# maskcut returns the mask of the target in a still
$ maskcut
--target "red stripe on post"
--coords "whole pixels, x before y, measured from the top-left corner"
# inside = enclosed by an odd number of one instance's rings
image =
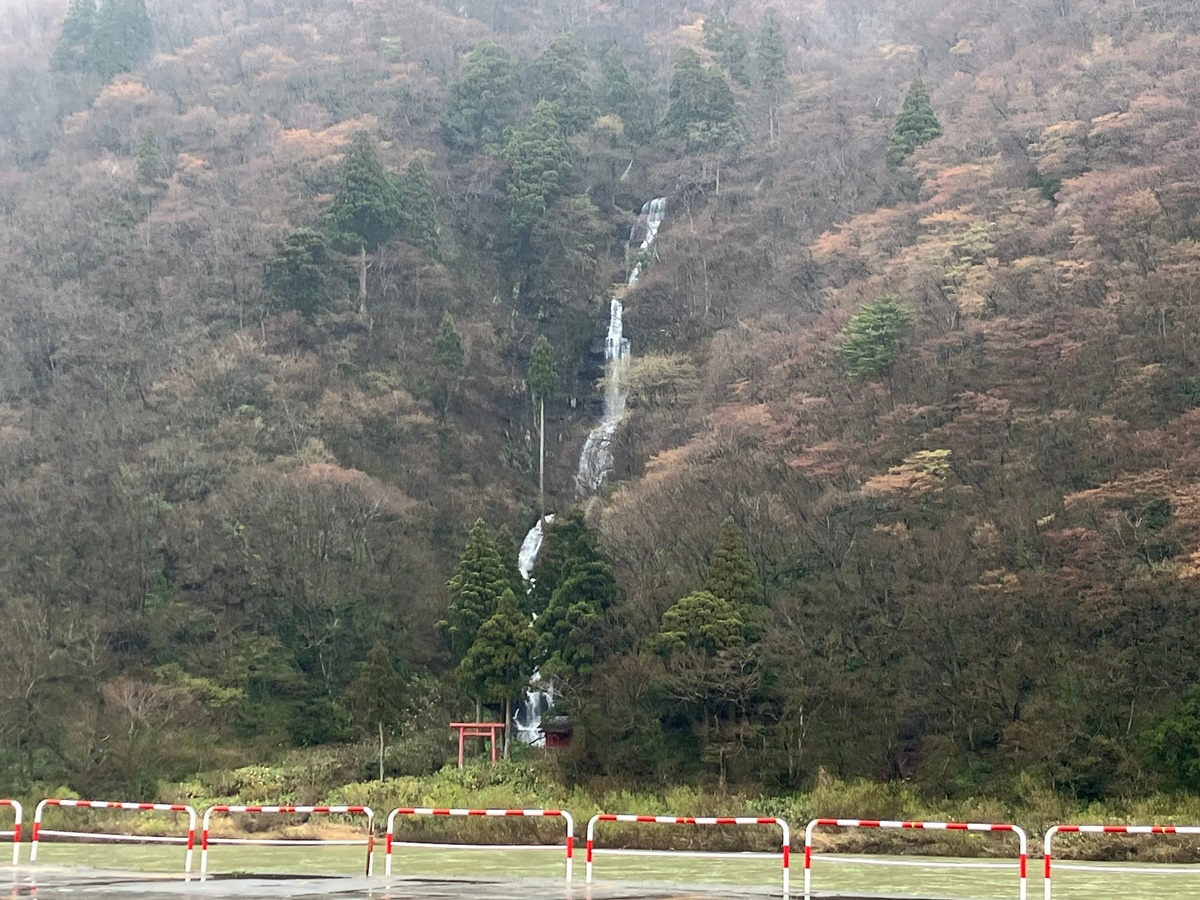
[[[1044,857],[1044,878],[1049,881],[1051,877],[1051,862],[1052,858],[1050,854],[1046,854]]]
[[[392,852],[393,838],[393,834],[390,832],[386,834],[385,849],[386,854],[390,855]]]
[[[784,870],[790,868],[790,847],[787,843],[782,846],[782,862]]]
[[[33,842],[37,842],[39,837],[40,827],[40,822],[35,821],[32,828],[31,839]]]
[[[450,810],[447,808],[443,808],[439,809],[432,809],[432,815],[439,816],[437,815],[446,816],[450,815]]]
[[[1027,876],[1027,859],[1026,854],[1022,853],[1019,859],[1020,877],[1023,881]]]
[[[947,830],[960,830],[965,831],[969,830],[967,824],[963,823],[947,823]]]
[[[811,869],[811,861],[812,847],[806,844],[805,848],[804,861],[804,865],[805,869]]]
[[[601,814],[598,818],[599,821],[617,821],[617,816],[614,814]]]
[[[524,810],[514,810],[510,809],[505,811],[505,816],[512,817],[524,817]]]
[[[573,856],[573,847],[574,841],[573,836],[567,836],[566,841],[566,857],[570,860]]]
[[[721,825],[736,824],[736,819],[728,817],[720,817],[715,820],[716,824]]]
[[[593,856],[593,840],[589,838],[586,842],[586,862],[591,864]]]
[[[761,817],[756,819],[756,824],[762,824],[767,825],[776,823],[776,819],[772,817],[767,817],[763,818]]]

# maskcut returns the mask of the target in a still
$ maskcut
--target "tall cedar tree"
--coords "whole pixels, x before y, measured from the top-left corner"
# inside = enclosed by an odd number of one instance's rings
[[[464,692],[502,704],[505,725],[504,758],[509,758],[511,742],[512,700],[527,688],[534,669],[534,655],[537,639],[512,590],[507,588],[498,599],[495,611],[479,626],[474,640],[459,666],[459,681]]]
[[[600,638],[604,612],[617,602],[618,590],[610,564],[601,558],[573,566],[566,578],[555,588],[545,609],[533,623],[539,639],[538,656],[542,671],[551,678],[569,680],[578,676],[586,677],[601,658]]]
[[[151,24],[144,0],[105,0],[98,9],[92,34],[87,44],[88,49],[87,58],[89,69],[107,81],[118,74],[134,70],[148,55],[152,42]]]
[[[160,150],[154,130],[148,127],[143,130],[142,136],[136,151],[138,179],[140,184],[148,186],[154,184],[159,173],[161,163]]]
[[[540,335],[532,348],[527,379],[527,386],[538,408],[539,418],[539,508],[542,519],[546,516],[544,484],[545,440],[545,400],[552,395],[557,388],[558,378],[553,347],[544,335]]]
[[[328,248],[323,234],[310,228],[298,228],[291,231],[263,266],[263,281],[268,293],[286,308],[295,309],[311,320],[316,313],[325,309],[329,301],[326,285],[326,274],[329,262]]]
[[[519,563],[519,547],[511,531],[507,525],[502,525],[494,534],[493,541],[509,579],[512,590],[520,602],[526,595],[528,587],[520,572]]]
[[[425,167],[421,160],[417,159],[410,163],[405,173],[397,179],[396,189],[398,198],[399,230],[405,240],[419,248],[431,259],[440,259],[440,251],[435,196]]]
[[[593,537],[584,520],[582,511],[575,509],[564,516],[560,516],[545,528],[544,542],[531,575],[532,587],[530,593],[530,600],[533,612],[539,615],[547,608],[556,589],[569,578],[576,569],[595,561],[608,562],[595,546]]]
[[[660,632],[651,642],[652,647],[659,652],[669,655],[680,650],[693,650],[709,656],[744,645],[745,620],[737,605],[707,590],[692,593],[678,601],[664,612]]]
[[[531,231],[550,206],[565,192],[572,165],[572,148],[561,130],[552,104],[542,101],[537,104],[527,126],[513,134],[504,152],[504,157],[509,166],[506,188],[506,226],[519,254],[524,255]]]
[[[439,628],[447,638],[450,650],[456,660],[462,660],[474,642],[480,625],[496,611],[501,596],[512,589],[512,578],[483,520],[479,518],[469,531],[464,552],[447,586],[450,595],[446,619],[438,623]]]
[[[385,173],[369,136],[364,130],[355,133],[338,172],[334,196],[325,214],[326,225],[332,246],[348,254],[357,254],[355,265],[358,275],[358,312],[366,315],[368,255],[398,232],[401,224],[399,198],[395,183]]]
[[[764,602],[763,591],[754,563],[746,549],[742,534],[731,516],[727,516],[722,524],[716,545],[707,570],[704,589],[744,610],[760,605]]]
[[[893,132],[887,143],[886,155],[890,164],[897,165],[913,153],[916,149],[940,136],[942,132],[939,122],[933,110],[929,95],[920,77],[913,80],[905,97],[901,111],[896,120]]]
[[[443,140],[453,156],[460,160],[480,150],[495,154],[503,148],[508,138],[508,130],[516,120],[522,105],[520,66],[506,50],[488,39],[475,46],[467,60],[462,76],[450,85],[440,122]]]
[[[578,39],[567,33],[555,37],[533,63],[530,74],[535,101],[545,101],[551,104],[556,118],[563,133],[568,136],[582,132],[595,118],[597,113],[591,88],[587,79],[589,61],[585,49]]]
[[[53,70],[66,73],[81,73],[89,71],[89,51],[96,22],[97,10],[94,0],[71,0],[66,18],[49,64]]]
[[[382,642],[377,641],[360,667],[357,677],[346,689],[344,699],[351,712],[352,720],[362,732],[378,734],[379,766],[379,781],[384,779],[385,732],[395,728],[402,720],[405,708],[404,697],[406,689],[405,681],[394,669],[387,649]]]
[[[634,85],[622,54],[614,45],[601,60],[601,75],[597,90],[597,100],[600,113],[616,115],[623,123],[625,137],[636,143],[644,143],[653,136],[652,124],[648,123],[642,96]]]
[[[755,49],[755,66],[762,95],[767,105],[769,132],[769,137],[773,140],[778,130],[778,105],[787,84],[787,50],[781,26],[775,9],[769,6],[764,14]]]
[[[715,9],[703,22],[704,47],[713,53],[718,63],[735,83],[744,87],[750,87],[748,44],[743,28]]]
[[[911,309],[897,302],[892,295],[884,295],[872,303],[868,304],[850,320],[843,332],[844,339],[837,349],[846,372],[852,379],[884,373],[897,360],[904,337],[913,325],[914,315]]]
[[[658,132],[663,138],[685,138],[689,150],[715,149],[741,143],[745,136],[736,99],[720,71],[714,67],[704,67],[696,52],[685,48],[676,54],[669,92],[669,106]]]
[[[443,316],[433,350],[433,361],[435,374],[440,392],[437,401],[443,414],[448,412],[454,394],[465,373],[465,356],[463,346],[452,316],[447,312]]]

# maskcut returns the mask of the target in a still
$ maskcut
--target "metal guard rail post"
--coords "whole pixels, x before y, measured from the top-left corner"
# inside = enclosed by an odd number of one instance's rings
[[[1043,847],[1044,859],[1044,900],[1052,900],[1052,882],[1051,878],[1053,837],[1060,833],[1152,835],[1159,834],[1200,835],[1200,826],[1116,825],[1100,825],[1055,825],[1048,829],[1044,837]]]
[[[818,827],[865,828],[960,831],[967,832],[998,832],[1015,834],[1019,840],[1019,900],[1027,900],[1027,862],[1028,844],[1026,832],[1018,826],[1009,824],[977,823],[922,822],[890,820],[833,819],[829,818],[811,820],[805,830],[804,891],[806,900],[811,896],[811,873],[813,832]]]
[[[778,825],[783,833],[781,850],[782,858],[782,880],[783,896],[788,898],[790,891],[790,829],[786,821],[777,817],[717,817],[661,816],[615,814],[596,814],[589,820],[586,835],[586,844],[585,883],[592,884],[592,873],[595,825],[598,821],[690,825]]]
[[[52,806],[67,808],[111,809],[135,811],[179,812],[186,813],[190,821],[186,840],[185,875],[191,872],[197,817],[195,810],[190,805],[174,804],[81,800],[54,798],[47,798],[40,801],[35,809],[31,832],[29,865],[36,864],[40,839],[43,834],[50,835],[77,836],[78,833],[47,829],[41,827],[45,807]],[[110,836],[103,833],[96,833],[97,837]]]
[[[23,806],[18,800],[0,799],[0,807],[9,807],[13,809],[15,818],[14,826],[11,831],[0,831],[0,837],[11,836],[13,840],[12,866],[17,866],[19,862],[20,841],[23,817]]]
[[[230,805],[216,805],[205,810],[203,818],[201,837],[201,876],[207,876],[207,862],[211,817],[214,812],[232,813],[305,814],[361,814],[366,816],[367,845],[366,876],[373,875],[374,830],[374,812],[370,807],[341,805],[302,806]],[[311,842],[319,845],[320,840]],[[256,843],[252,839],[246,843]]]
[[[547,817],[562,817],[565,823],[565,843],[566,861],[565,880],[568,885],[572,882],[573,848],[574,838],[574,820],[570,813],[561,809],[449,808],[396,808],[389,813],[386,825],[385,852],[385,875],[389,878],[392,874],[393,847],[396,816],[490,817],[494,818],[521,817],[540,818]]]

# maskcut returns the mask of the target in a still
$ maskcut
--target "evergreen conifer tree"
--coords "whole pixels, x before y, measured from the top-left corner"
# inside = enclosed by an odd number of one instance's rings
[[[98,8],[87,54],[88,68],[107,81],[119,73],[132,71],[141,63],[150,49],[152,41],[151,24],[144,0],[104,0]]]
[[[703,589],[733,604],[736,609],[747,609],[761,605],[764,601],[763,592],[754,563],[745,546],[741,532],[731,516],[727,516],[722,524],[716,547],[710,560]]]
[[[433,363],[442,391],[440,401],[443,414],[449,410],[451,397],[459,382],[465,374],[465,357],[461,339],[455,327],[453,317],[447,312],[443,316],[439,332],[434,344],[433,353]]]
[[[669,94],[669,107],[658,132],[665,138],[683,138],[687,140],[689,150],[714,149],[741,143],[745,136],[736,99],[720,71],[712,67],[703,66],[698,55],[690,49],[683,49],[676,54]]]
[[[424,251],[429,258],[440,259],[440,251],[436,213],[436,202],[431,184],[424,163],[417,159],[412,161],[406,171],[397,181],[397,201],[400,231],[406,240]]]
[[[773,140],[778,128],[777,113],[778,104],[787,84],[787,49],[776,10],[772,7],[768,7],[764,15],[756,46],[755,57],[755,64],[760,86],[768,111],[769,137]]]
[[[462,76],[450,85],[441,121],[442,137],[452,155],[460,159],[479,151],[498,152],[508,140],[507,131],[516,119],[521,105],[521,69],[506,49],[489,40],[485,40],[476,45],[466,62]]]
[[[509,166],[506,188],[506,227],[521,252],[527,247],[530,232],[549,207],[565,192],[572,165],[572,147],[563,134],[551,104],[542,100],[535,108],[527,126],[513,134],[504,152],[504,157]]]
[[[901,111],[896,120],[893,132],[887,143],[887,159],[890,164],[897,165],[910,155],[919,147],[935,139],[942,134],[940,124],[932,107],[929,95],[920,77],[913,80],[906,94]]]
[[[97,13],[95,0],[71,0],[66,18],[50,62],[51,69],[66,73],[81,73],[89,70],[89,52],[96,23]]]
[[[357,255],[356,264],[359,285],[358,296],[359,313],[366,315],[368,254],[397,233],[400,227],[399,200],[395,183],[385,173],[369,136],[364,130],[354,135],[337,174],[334,197],[325,213],[325,220],[331,244],[346,254]]]
[[[512,590],[519,601],[526,597],[527,591],[527,586],[520,572],[519,565],[519,548],[516,541],[507,525],[503,525],[494,533],[493,542],[500,557],[504,568],[508,575]]]
[[[570,136],[582,131],[596,118],[596,109],[591,88],[587,80],[588,60],[584,47],[572,34],[562,34],[555,37],[536,59],[530,69],[535,101],[545,101],[551,104],[556,118],[564,135]]]
[[[545,402],[547,397],[552,396],[557,386],[558,378],[553,347],[544,335],[540,335],[532,348],[529,368],[526,381],[533,398],[538,405],[539,417],[539,508],[542,519],[546,516],[544,492],[545,432]]]
[[[143,133],[136,152],[139,183],[146,185],[150,185],[154,183],[157,177],[161,161],[159,147],[155,133],[152,128],[147,127]]]
[[[735,83],[745,87],[750,87],[749,66],[749,55],[746,37],[740,25],[730,20],[718,11],[715,10],[705,18],[703,25],[704,45],[716,57],[717,61]]]
[[[595,546],[593,537],[586,524],[581,510],[575,509],[566,514],[558,517],[546,527],[543,544],[531,576],[533,584],[530,595],[533,612],[540,615],[548,606],[555,591],[576,569],[595,561],[608,562]]]
[[[512,721],[512,699],[527,687],[534,668],[533,660],[537,639],[512,590],[506,588],[497,601],[495,610],[478,628],[474,640],[459,665],[459,679],[464,691],[503,705],[505,726],[504,759],[510,756]]]
[[[641,96],[634,85],[622,54],[614,45],[601,60],[601,75],[597,91],[597,97],[600,113],[616,115],[623,123],[625,136],[637,143],[646,142],[652,135],[652,127],[648,129]]]
[[[404,697],[406,688],[404,680],[394,669],[388,651],[382,642],[377,641],[361,666],[357,677],[346,689],[345,700],[351,712],[353,721],[364,731],[377,731],[379,744],[379,781],[384,779],[385,731],[399,725],[404,713]]]
[[[297,310],[310,320],[318,312],[326,308],[329,300],[326,288],[326,273],[329,261],[328,250],[324,235],[310,228],[298,228],[291,231],[263,266],[263,282],[269,293],[285,307]]]
[[[844,339],[838,348],[846,373],[853,378],[875,375],[885,371],[896,361],[904,337],[914,323],[914,314],[909,308],[897,302],[893,296],[885,295],[866,306],[850,320],[843,332]]]
[[[617,602],[618,590],[611,567],[606,560],[596,559],[575,565],[564,580],[556,587],[546,607],[533,624],[539,637],[538,654],[542,671],[551,677],[568,679],[578,676],[587,676],[600,657],[599,639],[603,613]]]
[[[437,624],[448,640],[451,652],[455,659],[462,660],[474,642],[479,628],[486,619],[493,615],[504,592],[512,590],[512,578],[504,563],[483,520],[479,518],[470,529],[463,554],[448,584],[450,599],[446,619]]]
[[[713,656],[724,651],[744,646],[745,621],[737,605],[706,590],[692,593],[673,604],[663,615],[660,633],[651,645],[659,651],[668,654],[684,649],[697,651],[707,656]]]

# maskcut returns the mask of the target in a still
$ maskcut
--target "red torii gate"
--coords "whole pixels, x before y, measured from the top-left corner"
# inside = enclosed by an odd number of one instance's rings
[[[458,768],[464,768],[464,749],[465,739],[469,737],[481,737],[490,740],[492,764],[495,764],[498,758],[497,731],[503,732],[506,726],[502,723],[490,722],[475,722],[471,723],[451,723],[450,727],[458,731]]]

